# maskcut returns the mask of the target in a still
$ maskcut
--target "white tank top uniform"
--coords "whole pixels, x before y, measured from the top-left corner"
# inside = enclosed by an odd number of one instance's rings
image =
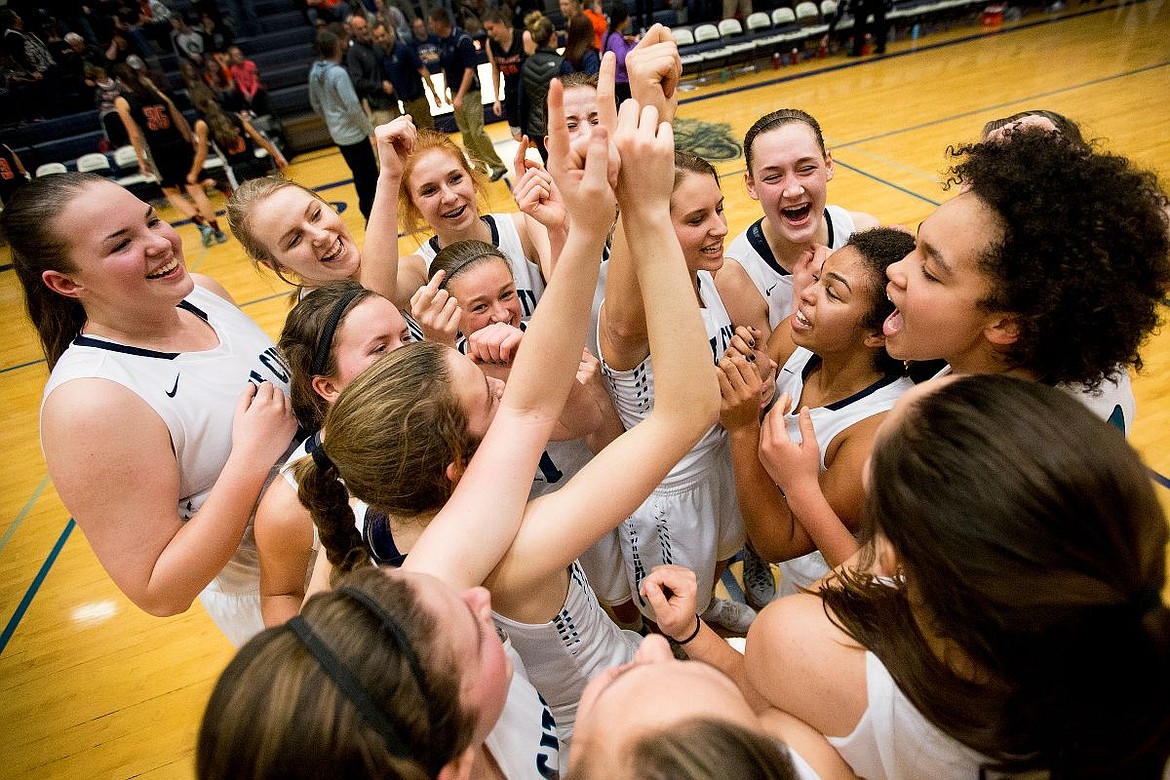
[[[778,262],[764,235],[762,217],[733,239],[726,252],[726,256],[737,261],[749,276],[769,307],[769,324],[772,329],[791,314],[794,296],[793,279],[790,272]],[[855,230],[854,222],[849,212],[843,207],[828,205],[823,212],[829,235],[828,249],[832,250],[843,246]]]
[[[1122,369],[1116,380],[1104,379],[1096,392],[1081,384],[1073,383],[1060,384],[1055,387],[1075,397],[1099,417],[1114,426],[1127,436],[1132,428],[1136,410],[1136,403],[1128,370]],[[948,365],[938,372],[933,378],[952,375],[952,368]]]
[[[992,761],[948,735],[929,722],[902,693],[880,660],[873,654],[866,651],[866,672],[867,708],[852,733],[845,737],[826,737],[856,774],[869,780],[934,780],[938,778],[977,780],[983,777],[982,767],[992,765]]]
[[[550,621],[540,625],[520,623],[493,612],[496,625],[506,632],[528,671],[529,680],[551,706],[561,744],[568,745],[572,736],[578,704],[586,684],[601,671],[632,661],[642,638],[638,634],[618,628],[601,608],[579,563],[575,561],[569,566],[569,588],[561,611]]]
[[[651,569],[660,564],[676,564],[692,569],[700,582],[698,612],[706,610],[710,594],[705,583],[713,583],[716,561],[727,559],[742,548],[745,537],[743,521],[738,504],[726,432],[717,422],[691,451],[687,453],[639,508],[617,528],[631,594],[644,614],[653,619],[653,610],[639,593],[640,584]],[[651,356],[632,370],[615,370],[606,364],[602,355],[602,368],[618,415],[628,430],[650,414],[654,401],[654,382]],[[697,272],[702,315],[709,339],[713,361],[717,361],[727,349],[735,332],[709,272]]]
[[[1056,387],[1079,399],[1082,403],[1101,418],[1114,426],[1127,436],[1132,429],[1136,408],[1136,402],[1133,394],[1131,380],[1128,370],[1122,369],[1116,380],[1103,380],[1097,391],[1090,391],[1082,384],[1061,384]]]
[[[810,415],[820,450],[820,473],[826,470],[825,453],[836,436],[855,423],[891,409],[899,397],[913,386],[913,381],[904,377],[884,377],[868,387],[843,400],[824,406],[810,409]],[[793,441],[801,440],[799,421],[800,400],[806,378],[820,362],[820,358],[806,348],[797,347],[777,376],[777,397],[786,391],[793,399],[793,410],[785,415],[786,432]],[[828,573],[829,568],[821,552],[817,550],[805,555],[779,564],[782,577],[777,598],[793,594],[807,587]]]
[[[509,213],[482,215],[481,219],[491,230],[491,242],[509,261],[511,265],[517,293],[521,306],[522,321],[527,322],[531,317],[544,290],[545,284],[539,264],[531,261],[526,258],[520,236]],[[428,273],[435,257],[440,250],[438,237],[434,236],[419,247],[417,254],[424,260]]]
[[[214,349],[195,352],[167,353],[125,345],[97,336],[83,334],[76,337],[53,369],[44,392],[44,400],[58,387],[73,379],[98,378],[116,382],[142,398],[167,425],[180,476],[178,514],[185,522],[199,510],[218,478],[231,451],[234,411],[244,384],[268,381],[287,394],[289,373],[273,343],[247,315],[217,295],[197,286],[178,306],[209,322],[220,342]],[[259,566],[251,522],[233,558],[199,596],[206,609],[224,634],[237,646],[264,628],[259,607]]]
[[[560,748],[555,720],[550,709],[529,681],[523,661],[507,638],[501,636],[505,652],[513,664],[513,672],[505,705],[499,719],[485,740],[486,746],[508,780],[554,780],[560,776]]]
[[[619,629],[602,610],[581,567],[575,560],[569,569],[569,587],[560,612],[549,622],[542,624],[520,623],[493,611],[493,619],[499,631],[510,639],[510,645],[520,658],[528,680],[549,704],[556,723],[555,731],[562,743],[566,745],[571,737],[578,703],[584,687],[593,676],[607,668],[631,661],[641,641],[640,635]],[[401,566],[408,555],[400,552],[393,538],[393,531],[384,515],[355,500],[355,521],[365,540],[373,561],[382,566]]]

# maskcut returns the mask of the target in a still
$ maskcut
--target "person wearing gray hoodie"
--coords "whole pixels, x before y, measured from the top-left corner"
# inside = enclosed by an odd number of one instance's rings
[[[342,55],[339,38],[329,31],[322,31],[317,37],[315,45],[320,58],[312,64],[309,79],[309,98],[313,110],[324,118],[331,138],[338,147],[352,173],[354,187],[357,192],[360,211],[368,222],[373,203],[378,176],[378,169],[370,139],[373,129],[362,106],[346,68],[341,65]]]

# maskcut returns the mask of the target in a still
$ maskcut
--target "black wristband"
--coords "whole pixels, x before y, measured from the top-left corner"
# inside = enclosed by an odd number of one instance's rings
[[[676,643],[680,645],[684,645],[694,640],[700,632],[702,626],[702,622],[698,614],[696,612],[696,625],[694,631],[684,639],[675,639]]]

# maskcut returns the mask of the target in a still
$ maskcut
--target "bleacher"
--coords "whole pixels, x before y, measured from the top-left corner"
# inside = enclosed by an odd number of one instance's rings
[[[784,62],[813,55],[837,10],[836,0],[802,1],[766,12],[751,13],[745,20],[729,19],[681,26],[676,23],[687,13],[660,4],[653,20],[671,26],[682,60],[685,77],[702,77],[734,67],[755,67],[779,56]],[[314,57],[312,47],[315,31],[290,0],[254,0],[263,34],[239,37],[234,41],[257,66],[283,130],[286,155],[291,155],[331,145],[323,120],[312,112],[308,96],[308,73]],[[139,181],[136,161],[127,164],[124,150],[116,160],[115,149],[106,149],[96,110],[89,110],[32,124],[0,128],[0,140],[14,149],[30,172],[54,162],[76,171],[79,157],[100,152],[108,158],[110,176],[149,188],[150,182]],[[886,19],[892,28],[952,18],[975,11],[989,0],[896,0]],[[184,106],[185,99],[175,54],[168,52],[157,57]],[[430,104],[441,129],[454,130],[450,106]],[[847,35],[854,21],[846,15],[835,28],[838,35]],[[490,69],[481,53],[480,76],[484,84],[490,84]],[[191,8],[190,0],[173,0],[169,3],[179,14]],[[486,121],[496,120],[490,113],[491,97],[484,90]],[[554,0],[547,0],[550,18],[560,19]],[[442,75],[436,75],[436,83],[442,90]],[[193,121],[193,108],[183,111]]]

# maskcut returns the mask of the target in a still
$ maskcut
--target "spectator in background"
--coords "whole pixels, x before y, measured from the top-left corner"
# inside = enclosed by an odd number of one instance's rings
[[[237,46],[233,46],[228,49],[229,59],[229,67],[237,94],[252,113],[257,116],[272,115],[272,111],[266,90],[258,77],[258,69],[254,61],[245,58],[241,49]]]
[[[213,53],[220,52],[226,53],[235,40],[228,26],[218,22],[211,15],[204,13],[201,17],[201,25],[200,32],[203,38],[204,46],[204,51]]]
[[[430,33],[423,19],[415,18],[411,23],[411,36],[408,40],[409,44],[425,67],[433,73],[440,70],[440,57],[439,52],[440,42],[438,37]]]
[[[480,85],[477,75],[478,55],[470,36],[462,29],[454,25],[450,13],[444,7],[431,7],[428,17],[431,32],[440,38],[440,61],[451,97],[457,127],[461,134],[464,146],[474,159],[487,168],[491,181],[498,181],[507,171],[484,128],[484,115]]]
[[[589,20],[592,26],[595,36],[596,49],[600,52],[603,46],[603,41],[608,29],[608,23],[603,12],[600,0],[591,0],[590,4],[583,8],[582,12]]]
[[[0,144],[0,206],[8,202],[18,189],[29,181],[31,177],[17,154],[6,144]]]
[[[307,7],[306,14],[311,24],[320,25],[326,25],[332,22],[345,22],[351,11],[349,4],[343,0],[305,0]]]
[[[553,78],[565,75],[572,69],[565,57],[555,51],[556,33],[552,21],[538,10],[529,14],[525,21],[527,29],[536,45],[536,50],[524,62],[521,68],[521,79],[523,86],[522,128],[524,133],[539,152],[543,161],[547,163],[548,153],[544,140],[547,132],[547,119],[546,104],[549,86]]]
[[[120,85],[110,76],[105,68],[99,66],[86,69],[86,74],[93,87],[95,105],[98,112],[99,122],[111,147],[115,149],[130,143],[129,135],[117,112],[116,100],[123,95]]]
[[[375,45],[371,26],[364,15],[355,14],[350,17],[348,24],[353,39],[345,57],[346,68],[359,98],[364,103],[372,128],[387,123],[399,116],[398,99],[393,86],[384,73],[382,51]]]
[[[625,62],[628,52],[634,48],[637,39],[627,34],[630,26],[629,10],[625,3],[618,0],[611,7],[608,30],[604,40],[601,52],[613,51],[616,57],[617,65],[615,80],[615,95],[618,105],[631,96],[628,75]]]
[[[385,0],[374,0],[374,9],[371,21],[375,26],[380,23],[395,31],[398,40],[403,41],[409,40],[411,33],[411,27],[406,15],[398,6]]]
[[[170,37],[173,50],[179,58],[189,60],[202,68],[204,60],[204,38],[200,31],[195,30],[191,25],[196,21],[193,17],[189,19],[181,15],[177,14],[171,17],[172,29]]]
[[[326,30],[319,33],[316,40],[316,47],[319,59],[313,63],[309,78],[309,97],[313,110],[324,117],[332,140],[338,147],[353,175],[353,183],[358,196],[359,209],[368,222],[372,208],[378,177],[378,167],[369,138],[374,132],[362,107],[346,69],[341,65],[342,53],[338,36]]]
[[[488,56],[492,69],[494,97],[493,112],[497,117],[505,115],[513,138],[519,140],[521,132],[521,117],[520,113],[521,91],[520,69],[525,55],[521,34],[505,21],[505,15],[497,9],[485,13],[483,22],[488,38]],[[501,76],[503,81],[503,100],[499,99]]]
[[[429,71],[422,63],[414,49],[398,39],[395,29],[379,23],[374,30],[374,41],[383,51],[383,71],[393,87],[395,96],[401,101],[403,110],[412,117],[415,128],[434,130],[433,117],[424,93],[424,83],[431,93],[436,105],[442,105],[442,100]]]
[[[600,55],[598,50],[594,45],[594,31],[589,19],[581,13],[569,18],[567,37],[564,52],[565,61],[571,66],[573,72],[584,73],[590,75],[598,75],[600,68]]]
[[[13,64],[12,75],[19,87],[24,110],[30,118],[39,119],[49,115],[50,101],[56,97],[58,86],[57,65],[45,43],[35,34],[24,29],[23,19],[9,8],[0,9],[0,43]]]

